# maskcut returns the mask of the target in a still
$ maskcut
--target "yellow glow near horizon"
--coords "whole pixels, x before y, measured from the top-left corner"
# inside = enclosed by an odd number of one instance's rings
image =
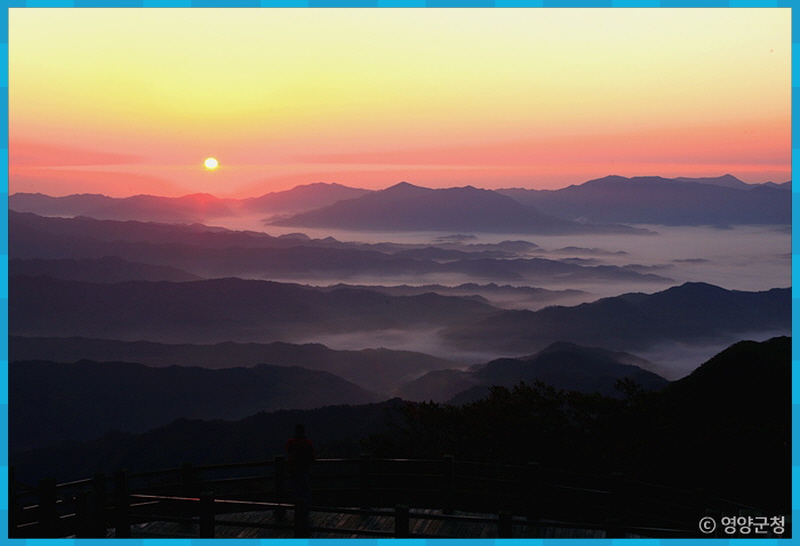
[[[349,163],[359,154],[479,147],[615,135],[692,133],[697,128],[730,127],[778,142],[790,128],[791,86],[791,10],[782,8],[568,8],[441,8],[251,8],[182,9],[178,8],[9,8],[9,139],[53,144],[79,142],[92,149],[136,155],[144,162],[181,164],[212,143],[227,165],[301,162],[316,154],[336,163],[335,154],[346,155]],[[653,154],[675,145],[652,141]],[[781,138],[769,131],[781,120]],[[709,133],[708,146],[713,147],[719,136]]]
[[[204,164],[205,168],[209,170],[213,170],[217,168],[219,165],[219,163],[217,159],[213,157],[208,157],[210,158],[205,159]]]

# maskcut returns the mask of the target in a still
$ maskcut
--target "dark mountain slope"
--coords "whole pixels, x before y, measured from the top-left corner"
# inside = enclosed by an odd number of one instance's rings
[[[297,345],[279,342],[267,344],[223,342],[211,345],[165,344],[142,341],[128,342],[74,337],[68,338],[29,338],[9,336],[9,357],[11,361],[24,360],[47,360],[61,362],[74,362],[80,360],[137,362],[151,367],[165,367],[174,365],[195,366],[212,369],[254,366],[261,363],[279,366],[300,366],[307,369],[329,372],[376,393],[387,395],[399,385],[428,371],[454,367],[454,362],[417,352],[382,349],[366,349],[355,351],[337,351],[320,344]]]
[[[130,262],[114,256],[109,256],[95,259],[64,259],[58,260],[36,259],[13,259],[9,261],[9,275],[46,276],[66,280],[72,280],[105,283],[119,282],[133,280],[158,281],[169,281],[176,282],[194,280],[200,280],[200,277],[170,266],[162,266]]]
[[[474,367],[467,371],[451,370],[432,372],[404,386],[399,393],[401,397],[412,400],[449,401],[454,404],[463,404],[487,396],[489,387],[496,385],[510,387],[521,382],[532,384],[539,380],[557,388],[587,393],[598,392],[607,396],[622,396],[615,386],[618,380],[628,378],[647,390],[657,390],[668,384],[667,380],[632,363],[650,365],[647,361],[626,353],[616,352],[564,343],[556,343],[529,357],[517,359],[506,358],[494,360],[480,367]]]
[[[601,346],[616,350],[641,349],[656,343],[670,342],[698,342],[716,338],[729,339],[733,336],[750,332],[788,332],[791,327],[791,289],[774,289],[762,292],[733,291],[703,283],[686,283],[652,295],[632,293],[571,307],[554,306],[536,311],[508,311],[465,327],[448,329],[444,336],[458,347],[477,347],[508,351],[527,352],[539,350],[556,341],[567,341],[579,344]]]
[[[262,411],[282,409],[305,409],[343,403],[358,404],[377,401],[377,396],[332,374],[293,367],[261,365],[251,368],[235,368],[212,370],[195,367],[152,368],[137,364],[114,362],[96,362],[84,360],[71,364],[36,361],[22,361],[9,364],[9,405],[13,407],[9,420],[9,441],[12,450],[17,451],[68,440],[88,440],[111,430],[141,432],[166,424],[180,417],[196,419],[238,419]]]
[[[661,476],[679,483],[701,483],[731,498],[742,498],[746,495],[752,504],[778,510],[791,504],[791,490],[785,485],[790,483],[792,412],[791,392],[792,374],[791,337],[778,337],[763,342],[741,341],[719,353],[688,376],[669,385],[653,400],[644,400],[639,410],[648,423],[642,428],[633,420],[630,424],[643,432],[639,437],[622,441],[632,461],[656,451],[665,461]]]
[[[688,399],[703,406],[690,413],[700,413],[703,417],[694,414],[694,418],[714,420],[721,418],[748,424],[755,427],[771,416],[785,416],[790,410],[788,403],[788,386],[791,382],[791,367],[786,365],[791,358],[791,337],[778,337],[762,342],[742,341],[731,346],[715,356],[686,377],[674,382],[664,390],[662,400],[673,411],[678,412],[688,419],[690,415],[682,407]],[[737,407],[738,403],[747,398],[759,409],[755,413],[752,408]]]
[[[180,420],[142,435],[110,434],[95,442],[9,455],[23,482],[33,485],[41,477],[52,476],[62,481],[125,468],[135,471],[178,467],[185,460],[196,464],[257,460],[283,453],[283,444],[296,422],[304,422],[322,457],[353,457],[369,449],[375,457],[406,457],[437,458],[449,453],[459,460],[522,464],[535,460],[544,468],[609,475],[623,471],[626,478],[687,489],[703,488],[710,493],[764,509],[767,514],[788,514],[791,507],[791,340],[784,338],[761,343],[741,342],[722,352],[688,377],[657,392],[638,394],[619,400],[534,386],[494,389],[487,398],[459,407],[436,404],[405,404],[399,401],[355,407],[331,407],[314,410],[262,413],[235,423]]]
[[[479,189],[469,186],[461,188],[431,189],[415,186],[404,182],[391,187],[359,198],[342,201],[326,207],[293,216],[273,223],[277,225],[290,226],[325,227],[358,230],[421,231],[460,231],[524,233],[579,233],[602,232],[637,233],[634,229],[621,226],[614,227],[588,226],[560,219],[519,203],[512,199],[492,191]]]
[[[19,250],[13,253],[18,257],[29,257],[31,252],[25,253],[25,245],[29,245],[39,240],[48,241],[44,236],[58,237],[65,241],[90,240],[94,242],[147,242],[155,244],[182,244],[205,248],[226,248],[231,247],[260,248],[286,247],[299,245],[298,240],[289,240],[273,237],[264,233],[241,231],[234,231],[197,224],[185,225],[151,222],[133,221],[101,220],[86,217],[66,218],[54,218],[39,216],[34,214],[9,211],[9,243],[17,243]]]
[[[507,280],[546,276],[566,281],[591,278],[610,280],[665,281],[664,277],[640,273],[624,267],[602,266],[588,267],[541,258],[498,260],[474,257],[474,253],[464,254],[461,259],[444,263],[431,259],[411,257],[372,249],[382,245],[350,245],[333,240],[312,240],[293,238],[277,238],[261,233],[231,231],[199,225],[181,226],[151,223],[103,221],[86,218],[47,218],[11,212],[9,216],[9,251],[13,258],[75,259],[117,256],[129,261],[176,267],[202,277],[244,276],[261,278],[340,279],[356,275],[418,275],[444,273],[454,273],[494,280]],[[518,246],[512,242],[498,246]]]
[[[228,341],[257,342],[299,339],[311,334],[433,327],[475,319],[496,312],[497,308],[469,299],[428,294],[416,296],[389,296],[368,290],[346,289],[323,291],[297,285],[229,278],[175,283],[134,281],[114,284],[105,284],[55,280],[50,278],[17,276],[10,279],[9,330],[10,335],[70,337],[77,336],[133,341],[141,339],[171,343],[210,343]]]
[[[309,410],[285,410],[267,413],[262,412],[235,422],[179,419],[166,426],[141,434],[114,432],[90,442],[28,451],[19,454],[9,453],[10,462],[15,468],[17,477],[21,482],[35,485],[40,477],[52,476],[61,482],[93,475],[97,472],[112,473],[122,467],[134,472],[158,469],[177,468],[186,461],[196,465],[245,461],[271,460],[275,455],[285,455],[284,444],[293,433],[295,423],[303,422],[320,458],[343,457],[358,457],[364,450],[363,439],[385,429],[387,413],[403,403],[399,399],[375,404],[361,405],[342,405]]]
[[[496,190],[500,193],[512,197],[521,203],[560,217],[598,223],[614,222],[644,224],[687,225],[791,224],[791,194],[778,188],[759,186],[749,189],[743,189],[685,180],[656,177],[633,177],[609,176],[558,190],[541,191],[517,189]]]

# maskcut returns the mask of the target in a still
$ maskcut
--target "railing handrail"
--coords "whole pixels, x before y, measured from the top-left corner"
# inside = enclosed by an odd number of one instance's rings
[[[676,523],[686,512],[686,505],[695,506],[699,492],[633,480],[624,476],[576,473],[544,468],[535,463],[524,465],[508,465],[459,461],[450,456],[439,459],[409,459],[375,458],[365,455],[359,458],[343,459],[320,459],[315,462],[316,468],[346,464],[359,466],[359,473],[318,474],[319,480],[347,480],[347,485],[315,489],[315,491],[334,494],[340,500],[361,490],[362,510],[370,505],[371,490],[387,494],[386,498],[401,498],[404,494],[419,500],[431,492],[441,495],[442,508],[447,511],[452,499],[466,491],[461,487],[462,483],[471,483],[468,493],[484,509],[490,497],[497,497],[489,503],[493,505],[528,503],[529,507],[538,506],[539,499],[530,500],[531,492],[526,488],[488,490],[486,483],[520,484],[522,479],[525,484],[580,496],[564,497],[568,501],[549,514],[568,513],[563,507],[574,507],[576,517],[583,513],[593,513],[597,495],[609,497],[608,506],[627,518],[636,512],[614,504],[638,499],[670,508],[670,517],[648,516],[638,521],[649,524],[638,527],[642,529],[659,529],[660,525]],[[93,487],[93,502],[103,502],[102,513],[124,501],[129,507],[132,498],[167,499],[188,502],[200,501],[201,491],[221,487],[229,489],[239,482],[244,488],[228,495],[241,495],[251,491],[264,491],[263,487],[271,482],[277,503],[266,503],[259,505],[266,509],[280,505],[287,487],[282,473],[286,462],[281,455],[269,460],[264,460],[194,466],[187,463],[176,469],[131,473],[119,472],[109,481],[101,474],[91,478],[56,484],[54,480],[41,480],[39,488],[28,488],[26,493],[15,487],[10,512],[38,514],[40,524],[47,518],[58,520],[59,514],[64,515],[65,495],[70,488]],[[272,472],[255,475],[202,479],[202,474],[214,472],[270,468]],[[152,479],[160,477],[176,478],[169,483],[149,484],[129,489],[130,480]],[[715,507],[725,506],[756,510],[743,504],[705,494],[703,499],[713,499]],[[40,494],[39,506],[33,511],[30,506],[22,506],[18,499],[31,496],[33,490]],[[584,484],[571,480],[566,483],[552,483],[551,478],[565,475],[586,477]],[[438,465],[438,472],[402,471],[428,464]],[[477,469],[493,468],[499,473],[463,473],[464,468]],[[254,505],[258,502],[219,498],[218,502],[228,501]],[[377,471],[381,463],[398,463],[384,472]],[[418,480],[409,484],[402,481],[405,476]],[[683,505],[670,496],[688,499]],[[157,494],[159,490],[173,492],[166,496]],[[15,517],[13,527],[24,522]],[[662,492],[663,498],[653,494],[654,490]],[[625,498],[618,496],[623,490]],[[105,488],[108,482],[114,487]],[[123,487],[117,480],[124,480]]]

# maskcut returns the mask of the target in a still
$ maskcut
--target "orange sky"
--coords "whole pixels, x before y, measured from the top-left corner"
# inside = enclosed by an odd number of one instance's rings
[[[10,192],[36,191],[57,195],[86,192],[120,196],[142,193],[170,195],[205,192],[221,196],[251,196],[318,181],[379,189],[403,180],[430,187],[458,186],[555,188],[607,175],[713,176],[730,173],[748,182],[785,181],[791,178],[791,30],[789,9],[203,9],[83,9],[11,8],[9,18],[9,70]],[[202,161],[211,155],[220,159],[220,169],[206,172]]]

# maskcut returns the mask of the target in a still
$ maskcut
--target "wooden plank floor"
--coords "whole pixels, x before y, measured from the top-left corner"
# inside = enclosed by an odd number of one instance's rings
[[[216,538],[293,538],[294,529],[268,529],[238,525],[223,525],[222,521],[263,524],[280,524],[292,526],[294,521],[293,509],[282,511],[260,511],[217,515]],[[471,520],[461,521],[446,521],[424,518],[419,515],[442,515],[441,510],[417,509],[411,512],[409,527],[411,537],[468,538],[497,538],[497,524]],[[333,528],[341,530],[360,530],[383,531],[391,534],[394,530],[394,516],[310,512],[310,527]],[[565,528],[543,523],[535,526],[513,525],[513,538],[606,538],[606,532],[601,530]],[[132,536],[136,538],[177,538],[198,537],[198,524],[169,522],[153,522],[131,526]],[[310,538],[357,538],[371,535],[346,532],[311,531]],[[453,515],[492,519],[492,515],[455,511]]]

